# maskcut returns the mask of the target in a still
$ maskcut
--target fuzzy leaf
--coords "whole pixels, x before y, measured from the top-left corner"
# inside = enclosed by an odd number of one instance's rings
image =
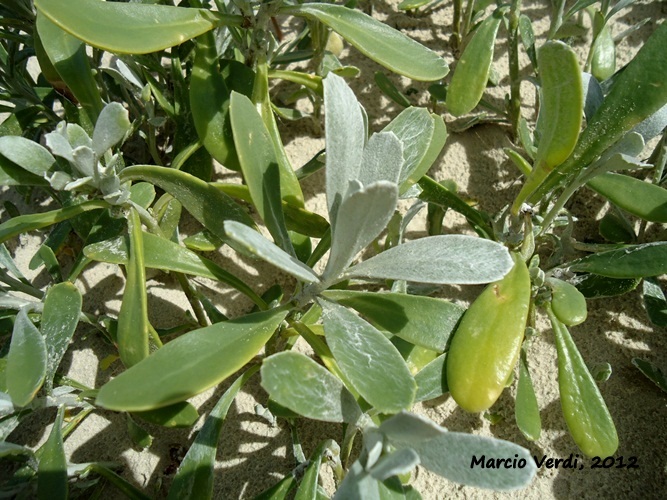
[[[418,454],[413,450],[409,448],[403,448],[381,458],[369,471],[372,477],[382,482],[392,476],[404,474],[410,471],[419,464],[420,460]]]
[[[5,136],[0,138],[0,154],[9,160],[27,171],[39,176],[43,176],[55,164],[55,159],[46,148],[35,142],[20,136]]]
[[[446,377],[446,354],[442,354],[428,364],[421,370],[414,377],[418,387],[415,402],[427,401],[438,397],[448,392],[448,387]]]
[[[128,111],[119,103],[113,102],[104,107],[96,123],[92,138],[93,144],[93,149],[97,157],[102,157],[105,152],[120,142],[131,127]]]
[[[379,181],[387,181],[398,185],[403,163],[403,147],[397,136],[393,132],[384,131],[372,135],[365,147],[362,156],[361,167],[358,179],[364,187],[368,186]]]

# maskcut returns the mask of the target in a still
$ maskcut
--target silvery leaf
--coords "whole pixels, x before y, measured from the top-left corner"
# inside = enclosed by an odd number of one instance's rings
[[[582,83],[584,103],[584,112],[586,120],[590,120],[602,103],[604,99],[604,95],[601,87],[597,79],[591,73],[582,72]]]
[[[55,131],[45,135],[46,146],[51,150],[52,154],[66,159],[68,162],[73,163],[74,161],[72,154],[73,149],[66,137],[61,132]]]
[[[380,132],[371,136],[363,152],[360,170],[358,180],[365,186],[366,186],[378,181],[387,181],[398,184],[400,174],[403,163],[403,147],[396,135],[392,132]]]
[[[416,443],[433,439],[448,431],[443,427],[439,426],[432,421],[422,416],[406,412],[401,412],[386,420],[380,425],[379,429],[387,438],[390,443],[396,447],[405,447]]]
[[[90,177],[94,177],[97,159],[95,157],[93,150],[85,146],[81,146],[74,149],[72,153],[73,159],[74,160],[72,165],[84,176]]]
[[[373,467],[379,458],[383,450],[384,438],[383,434],[375,428],[371,428],[363,433],[363,446],[366,454],[365,467],[368,468]]]
[[[104,153],[123,139],[125,135],[130,129],[131,125],[127,111],[120,103],[112,102],[104,107],[96,123],[93,135],[93,149],[97,157],[101,157]]]
[[[67,124],[67,138],[73,149],[83,146],[87,147],[91,149],[93,144],[92,140],[85,131],[82,127],[76,124]]]
[[[17,136],[4,136],[0,138],[0,154],[22,168],[32,173],[40,176],[49,170],[55,164],[55,159],[48,150],[39,144],[23,137]]]
[[[640,134],[646,142],[648,141],[662,132],[667,126],[667,103],[655,113],[636,126],[633,130],[633,132]]]
[[[420,460],[418,454],[413,450],[409,448],[403,448],[381,458],[375,466],[370,469],[370,475],[379,481],[383,481],[392,476],[408,473],[415,467],[420,464]]]

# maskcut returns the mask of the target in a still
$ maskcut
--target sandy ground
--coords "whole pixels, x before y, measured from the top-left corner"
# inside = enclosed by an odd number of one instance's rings
[[[665,395],[631,365],[632,357],[645,358],[663,367],[667,366],[667,339],[665,332],[649,324],[638,292],[618,298],[589,301],[589,320],[570,330],[589,367],[609,362],[614,374],[599,386],[615,421],[620,441],[617,457],[637,457],[638,468],[591,468],[592,461],[584,458],[566,431],[558,397],[556,358],[553,336],[544,317],[539,318],[540,334],[529,347],[529,364],[541,410],[543,433],[538,442],[530,443],[518,432],[513,415],[514,387],[506,391],[492,410],[501,418],[493,425],[482,415],[464,413],[446,396],[413,409],[451,430],[507,439],[528,448],[534,455],[561,458],[577,454],[583,470],[541,469],[528,489],[502,494],[456,485],[419,468],[412,481],[425,498],[662,498],[667,487],[667,435]],[[291,471],[296,465],[291,453],[290,429],[281,421],[274,425],[256,414],[254,406],[267,400],[256,376],[236,399],[225,422],[219,446],[215,498],[253,497]],[[143,451],[134,448],[127,434],[124,415],[100,410],[88,417],[64,443],[71,462],[110,461],[122,464],[124,476],[156,497],[163,496],[177,464],[203,421],[203,416],[194,429],[168,430],[147,426],[155,438],[151,447]],[[460,134],[451,134],[443,152],[429,174],[439,180],[453,179],[462,191],[492,214],[500,210],[518,192],[517,173],[500,149],[509,145],[508,130],[496,125],[481,125]],[[450,64],[454,59],[447,41],[451,28],[451,7],[440,7],[424,16],[411,17],[396,11],[395,2],[376,2],[374,15],[439,52]],[[82,327],[61,368],[72,378],[90,386],[99,387],[121,368],[117,364],[103,371],[99,362],[115,350],[90,331]],[[77,284],[85,294],[84,310],[96,314],[117,314],[122,296],[123,278],[116,266],[98,265],[86,272]],[[360,67],[362,76],[350,83],[369,113],[372,129],[377,131],[401,110],[376,90],[372,74],[381,68],[351,49],[343,53],[343,62]],[[149,274],[149,316],[156,328],[179,324],[189,306],[174,280],[161,274]],[[653,21],[619,46],[619,61],[628,61],[665,13],[665,4],[643,2],[620,13],[613,32],[648,16]],[[291,280],[262,262],[243,259],[224,252],[213,257],[225,267],[251,282],[256,290],[264,291],[276,282],[291,290]],[[284,126],[284,141],[293,164],[300,167],[325,145],[322,138],[313,138],[313,126],[305,120]],[[248,300],[203,278],[196,282],[230,317],[245,314],[251,306]],[[302,421],[297,424],[306,455],[324,438],[342,439],[341,429],[335,425]],[[53,414],[33,419],[9,440],[36,446],[47,437]],[[592,221],[601,218],[605,205],[590,192],[582,192],[570,205],[574,214]],[[308,208],[324,214],[323,171],[307,179],[304,184]],[[536,21],[535,29],[539,36],[548,28],[548,2],[525,2],[524,12]],[[23,271],[41,239],[26,235],[12,248]],[[483,288],[479,287],[444,287],[437,295],[468,304]],[[229,380],[192,401],[205,416],[229,384]],[[420,92],[410,97],[414,104],[427,104],[426,86],[391,74],[392,81],[404,91],[413,86]],[[504,33],[499,41],[495,64],[500,75],[507,75]],[[449,214],[445,221],[447,233],[467,230],[462,218]],[[500,103],[507,89],[507,79],[489,93]],[[412,223],[409,235],[423,235],[424,217]],[[597,237],[594,223],[584,225],[579,238]],[[324,487],[332,488],[331,474],[323,467]],[[118,496],[110,485],[104,494],[110,498]],[[532,117],[532,106],[525,106],[524,116]],[[522,59],[523,72],[528,71],[526,57]],[[530,95],[531,85],[522,87]]]

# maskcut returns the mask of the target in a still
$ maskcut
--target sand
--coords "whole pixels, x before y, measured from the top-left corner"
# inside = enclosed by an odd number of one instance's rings
[[[635,356],[667,368],[667,335],[648,321],[638,290],[622,297],[588,301],[589,319],[570,331],[589,368],[608,361],[613,369],[610,379],[598,384],[615,422],[620,442],[616,458],[636,457],[638,468],[591,468],[592,460],[584,458],[567,432],[558,397],[556,355],[552,333],[543,314],[538,317],[539,334],[529,346],[529,364],[541,410],[543,431],[539,441],[531,443],[520,434],[514,421],[513,398],[516,387],[506,390],[492,410],[500,420],[493,424],[482,415],[465,413],[447,396],[416,406],[413,410],[452,430],[506,439],[528,448],[537,458],[578,458],[583,470],[540,468],[532,484],[524,490],[502,494],[454,484],[420,468],[413,475],[413,483],[426,499],[447,498],[541,498],[662,498],[667,484],[667,436],[665,395],[630,363]],[[122,475],[154,497],[164,497],[175,469],[207,414],[232,379],[192,400],[202,415],[195,428],[167,430],[146,425],[155,440],[147,450],[136,449],[127,435],[125,415],[99,410],[90,415],[64,443],[70,462],[106,461],[120,464]],[[273,423],[256,414],[256,404],[266,404],[267,397],[256,376],[236,399],[225,422],[217,453],[215,498],[250,498],[276,482],[297,465],[292,455],[290,431],[284,420]],[[511,201],[520,186],[517,172],[501,150],[510,145],[508,130],[498,125],[480,125],[459,134],[451,133],[445,147],[429,174],[438,180],[453,179],[466,197],[478,201],[481,208],[495,214]],[[410,16],[395,10],[396,1],[375,2],[374,15],[440,53],[451,64],[454,59],[447,41],[451,30],[452,10],[448,4],[422,15]],[[73,379],[96,388],[122,370],[119,361],[103,371],[99,362],[116,351],[90,328],[81,327],[61,367]],[[118,267],[101,263],[87,270],[76,284],[84,294],[84,310],[93,314],[117,315],[122,297],[123,279]],[[373,73],[383,69],[347,47],[341,61],[361,68],[361,77],[349,82],[369,114],[372,130],[377,131],[402,110],[374,88]],[[149,316],[155,327],[168,327],[181,323],[189,307],[175,280],[163,274],[149,273]],[[665,13],[665,3],[640,2],[616,16],[614,34],[642,18],[651,17],[649,24],[618,46],[619,63],[629,60]],[[291,279],[268,265],[225,252],[210,256],[263,292],[277,282],[288,291],[293,287]],[[310,122],[304,120],[283,125],[283,138],[294,167],[300,167],[325,145]],[[209,280],[197,279],[196,284],[231,318],[247,313],[252,305],[247,299]],[[325,438],[342,439],[340,426],[300,420],[297,425],[306,456]],[[46,439],[54,414],[49,411],[29,420],[9,440],[37,446]],[[588,221],[598,220],[606,210],[604,204],[589,191],[581,191],[570,204],[573,214]],[[308,209],[326,214],[323,192],[324,177],[321,171],[304,181]],[[22,236],[11,248],[21,269],[28,273],[27,263],[43,237],[38,235]],[[535,32],[542,36],[548,27],[548,2],[524,2],[524,12],[535,20]],[[468,305],[483,287],[444,287],[437,295]],[[419,92],[408,98],[416,105],[428,104],[426,86],[385,72],[400,89],[416,88]],[[507,75],[505,36],[502,29],[494,64],[499,75]],[[447,233],[469,232],[462,217],[448,213],[445,223]],[[407,237],[424,235],[424,213],[411,224]],[[533,118],[532,85],[523,85],[527,98],[523,116]],[[587,222],[577,237],[597,239],[595,223]],[[507,80],[504,76],[499,86],[489,92],[500,103],[507,90]],[[331,474],[325,465],[322,470],[324,488],[332,492]],[[104,498],[122,497],[111,485],[104,490]],[[193,231],[194,224],[186,218],[181,232]],[[522,72],[527,72],[528,59],[522,53]],[[582,45],[576,48],[585,58]]]

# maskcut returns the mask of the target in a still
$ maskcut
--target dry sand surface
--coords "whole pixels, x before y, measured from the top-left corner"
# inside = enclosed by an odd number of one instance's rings
[[[492,410],[501,420],[493,425],[484,416],[462,412],[448,396],[416,407],[415,411],[452,430],[506,439],[526,447],[538,457],[566,458],[577,453],[583,470],[541,469],[526,490],[501,494],[453,484],[420,468],[413,476],[413,483],[426,499],[445,498],[663,498],[667,489],[667,435],[665,395],[633,367],[631,359],[638,356],[667,368],[667,335],[649,323],[638,292],[618,298],[589,301],[589,321],[570,330],[589,367],[609,362],[614,374],[599,386],[614,419],[620,439],[617,457],[637,457],[638,469],[591,469],[592,460],[584,459],[567,432],[558,397],[556,355],[552,333],[543,316],[539,318],[540,334],[529,347],[529,364],[541,410],[543,433],[538,442],[528,442],[515,427],[513,407],[514,387],[506,391]],[[236,399],[225,422],[219,446],[215,498],[251,498],[294,469],[289,428],[281,421],[274,425],[256,414],[254,406],[267,400],[256,376]],[[66,450],[71,462],[108,461],[123,464],[123,475],[155,497],[163,496],[176,466],[209,411],[227,386],[229,382],[194,399],[202,415],[194,429],[171,430],[149,427],[155,438],[151,447],[142,451],[134,449],[127,434],[124,415],[97,410],[65,441]],[[439,180],[453,179],[465,195],[479,202],[483,209],[496,214],[518,192],[517,172],[500,149],[509,145],[508,130],[498,125],[481,125],[459,134],[452,134],[430,174]],[[375,3],[374,15],[437,51],[451,63],[454,59],[448,43],[453,15],[449,2],[421,17],[397,12],[395,1]],[[95,388],[120,371],[119,362],[102,371],[100,362],[115,350],[83,327],[62,364],[70,377]],[[92,314],[117,315],[122,297],[123,277],[116,266],[96,265],[76,283],[84,294],[84,309]],[[373,73],[381,69],[352,49],[345,49],[342,61],[362,68],[361,76],[350,83],[368,112],[373,130],[377,131],[401,111],[399,107],[385,98],[374,86]],[[149,274],[149,317],[156,327],[179,325],[189,307],[176,282],[163,274]],[[617,15],[614,33],[639,20],[650,16],[650,23],[619,45],[619,60],[628,61],[666,13],[664,2],[641,2]],[[263,291],[277,282],[290,291],[291,279],[265,264],[223,252],[213,258]],[[325,145],[310,122],[304,120],[284,126],[284,139],[294,166],[301,166]],[[247,299],[204,279],[197,284],[232,318],[246,313],[252,307]],[[307,456],[323,438],[342,439],[340,426],[302,421],[297,424]],[[601,218],[605,205],[589,191],[584,191],[569,205],[576,216],[592,221]],[[32,419],[28,428],[9,439],[35,446],[46,439],[54,415]],[[322,170],[305,181],[308,209],[325,214],[323,191],[324,176]],[[500,104],[507,89],[506,41],[503,34],[497,45],[495,67],[503,79],[490,93]],[[534,19],[538,36],[548,29],[549,2],[525,2],[524,12]],[[42,238],[33,235],[23,237],[12,247],[23,271]],[[481,287],[446,287],[436,294],[467,305],[480,291]],[[409,98],[417,105],[427,105],[426,86],[390,74],[392,81],[404,91],[412,86],[420,91]],[[447,233],[468,231],[462,218],[449,214],[445,221]],[[411,223],[408,238],[424,235],[424,217]],[[595,223],[585,224],[577,238],[597,238]],[[327,466],[322,468],[326,489],[334,487]],[[533,105],[529,98],[523,115],[533,117]],[[118,495],[110,485],[104,496],[112,498]],[[524,84],[526,95],[531,96],[531,84]],[[527,72],[528,59],[522,58],[523,72]],[[185,235],[193,224],[186,224],[183,229]],[[584,45],[576,48],[585,57]]]

